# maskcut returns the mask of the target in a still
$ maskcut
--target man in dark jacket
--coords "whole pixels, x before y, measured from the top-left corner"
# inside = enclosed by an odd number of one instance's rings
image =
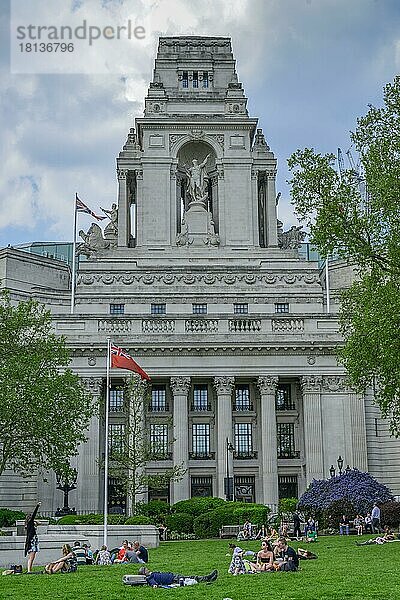
[[[147,584],[153,587],[158,587],[167,586],[173,584],[181,583],[181,585],[185,585],[185,580],[194,580],[198,583],[203,582],[210,583],[215,581],[218,576],[218,571],[216,570],[205,576],[184,576],[179,574],[175,574],[171,572],[151,572],[145,567],[141,567],[139,570],[139,574],[146,576]]]
[[[275,556],[277,560],[280,564],[280,570],[285,571],[297,571],[299,564],[299,560],[298,556],[296,552],[292,547],[288,546],[285,538],[280,537],[277,541],[275,552]]]
[[[293,534],[297,539],[300,538],[301,538],[301,521],[299,516],[297,512],[294,512],[293,515],[293,525],[294,529]]]

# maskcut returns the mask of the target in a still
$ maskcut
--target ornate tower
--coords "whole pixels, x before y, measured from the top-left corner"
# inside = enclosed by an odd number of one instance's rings
[[[234,249],[277,246],[277,232],[275,180],[276,161],[260,129],[256,130],[257,120],[249,117],[243,88],[237,77],[230,38],[184,37],[180,38],[160,38],[153,76],[145,102],[144,117],[137,119],[117,160],[119,187],[119,221],[118,246],[182,251],[187,246],[207,248],[215,253]]]

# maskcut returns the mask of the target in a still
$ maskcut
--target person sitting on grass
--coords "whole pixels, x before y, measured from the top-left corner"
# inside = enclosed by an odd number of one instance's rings
[[[231,562],[228,571],[230,574],[235,575],[245,574],[246,572],[245,565],[243,559],[244,551],[240,547],[235,545],[232,542],[229,546],[233,553]]]
[[[63,554],[61,558],[45,566],[45,572],[48,574],[54,574],[60,571],[64,573],[69,573],[77,571],[77,560],[76,556],[74,552],[69,544],[65,544],[62,548],[62,552]]]
[[[274,555],[271,544],[267,541],[263,541],[261,550],[257,554],[257,561],[255,565],[255,568],[257,571],[264,572],[273,570]]]
[[[307,530],[306,541],[311,543],[313,542],[317,542],[318,538],[317,533],[315,530],[309,530],[308,532]]]
[[[146,579],[148,585],[154,588],[179,584],[185,586],[203,582],[208,583],[214,582],[218,576],[218,571],[216,570],[205,576],[184,576],[179,574],[175,574],[171,572],[152,572],[144,566],[139,569],[139,575],[145,575]]]
[[[112,564],[110,551],[109,553],[106,545],[103,545],[97,555],[96,560],[96,564],[99,565],[110,565]]]
[[[120,563],[127,562],[125,555],[129,548],[128,540],[124,540],[122,545],[119,550],[117,556],[113,562],[116,563]]]
[[[282,537],[280,537],[277,542],[275,550],[275,569],[282,571],[297,571],[299,564],[299,560],[298,556],[296,552],[292,547],[288,546],[286,539]]]

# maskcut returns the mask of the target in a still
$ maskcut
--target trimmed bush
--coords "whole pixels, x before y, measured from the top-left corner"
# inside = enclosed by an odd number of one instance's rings
[[[16,520],[24,520],[26,516],[25,512],[19,511],[15,511],[8,509],[0,509],[0,527],[11,527],[15,525]]]
[[[224,525],[233,525],[237,524],[237,518],[234,513],[235,509],[237,505],[233,502],[225,502],[225,506],[220,507],[195,517],[193,527],[195,535],[199,538],[207,538],[218,537],[220,528]]]
[[[293,513],[297,510],[298,499],[293,497],[289,497],[291,498],[281,498],[279,501],[279,509],[278,507],[279,514],[286,513]]]
[[[167,516],[166,521],[166,525],[169,530],[174,532],[186,534],[193,534],[193,516],[188,513],[181,512],[181,513],[176,512]]]
[[[268,519],[270,511],[270,508],[267,506],[253,503],[249,504],[245,503],[235,503],[234,516],[236,520],[234,524],[243,524],[245,520],[249,520],[252,524],[261,526],[268,523]]]
[[[394,500],[393,496],[387,487],[380,483],[367,473],[363,473],[356,469],[354,469],[339,476],[324,480],[313,480],[309,487],[299,500],[298,509],[314,515],[324,512],[330,507],[333,502],[345,499],[350,502],[356,513],[364,514],[371,510],[374,503],[377,502],[383,503]]]
[[[170,505],[166,502],[157,500],[153,500],[147,503],[139,503],[136,508],[136,513],[139,515],[145,515],[151,517],[158,522],[165,522],[167,516],[170,512]]]
[[[399,527],[400,523],[400,502],[388,502],[381,505],[381,522],[384,526],[388,525],[390,528],[395,528]]]
[[[63,517],[58,520],[58,524],[63,525],[100,525],[104,523],[104,518],[102,514],[90,514],[86,515],[67,515]],[[111,525],[121,525],[125,523],[126,517],[123,515],[114,515],[112,514],[107,516],[107,523]]]
[[[127,525],[150,525],[154,524],[154,519],[148,516],[144,515],[136,515],[128,518],[126,520],[124,524]]]
[[[175,504],[171,508],[171,512],[182,513],[186,513],[190,514],[194,516],[198,516],[208,511],[227,505],[226,501],[220,498],[210,497],[195,497],[190,499],[181,501]]]

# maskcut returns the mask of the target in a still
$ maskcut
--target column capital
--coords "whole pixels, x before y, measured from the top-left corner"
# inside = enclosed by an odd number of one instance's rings
[[[228,376],[218,376],[214,378],[214,387],[218,395],[223,395],[221,394],[229,395],[232,393],[234,386],[234,377]]]
[[[99,396],[101,392],[103,383],[103,378],[99,377],[84,377],[83,376],[82,381],[87,391],[88,392],[92,394],[94,396]]]
[[[122,169],[118,168],[117,170],[117,174],[118,180],[125,180],[127,176],[128,172],[128,170],[126,169]]]
[[[310,375],[302,376],[300,379],[302,391],[304,393],[317,393],[321,391],[322,380],[322,376]]]
[[[257,381],[257,385],[259,389],[261,394],[275,394],[276,389],[278,385],[279,378],[276,376],[272,376],[266,375],[268,376],[262,376],[258,377]]]
[[[328,392],[339,392],[346,393],[352,391],[349,387],[349,383],[347,377],[344,375],[338,375],[334,376],[325,376],[323,379],[323,389]]]
[[[187,396],[189,391],[190,383],[190,377],[179,376],[177,377],[170,377],[170,386],[172,390],[174,396],[179,395],[183,395]]]

